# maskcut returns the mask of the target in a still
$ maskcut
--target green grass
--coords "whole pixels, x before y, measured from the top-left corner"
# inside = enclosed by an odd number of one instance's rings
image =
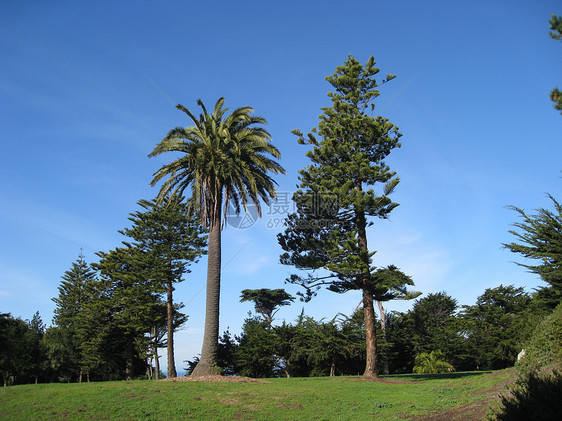
[[[319,378],[270,379],[268,383],[179,382],[132,381],[72,384],[48,384],[13,386],[0,390],[0,420],[171,420],[175,419],[196,420],[264,419],[291,420],[404,420],[444,411],[451,415],[449,419],[470,419],[469,414],[485,415],[490,402],[514,376],[513,369],[495,372],[457,373],[438,375],[406,375],[385,377],[382,382],[364,381],[353,377]]]

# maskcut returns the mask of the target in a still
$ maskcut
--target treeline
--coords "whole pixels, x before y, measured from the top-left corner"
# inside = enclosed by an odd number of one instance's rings
[[[377,324],[378,372],[383,374],[500,369],[513,366],[538,322],[552,311],[552,305],[537,294],[528,294],[521,288],[500,285],[486,290],[472,306],[459,306],[456,300],[444,292],[430,294],[415,301],[411,310],[404,312],[391,312],[386,316],[384,331],[380,319]],[[254,298],[257,313],[246,318],[240,335],[233,335],[227,330],[219,339],[219,365],[225,375],[240,375],[252,377],[354,375],[361,374],[365,364],[365,331],[362,310],[358,310],[349,316],[339,314],[330,320],[317,320],[302,313],[294,323],[272,324],[271,314],[275,306],[266,312],[260,304],[260,295]],[[189,363],[188,372],[199,361],[195,359]],[[264,290],[259,290],[263,294],[284,290]]]
[[[84,380],[111,380],[147,377],[159,377],[158,348],[166,347],[168,351],[168,373],[175,376],[173,345],[173,332],[186,322],[187,316],[181,312],[182,304],[173,302],[173,284],[182,281],[190,263],[195,262],[205,252],[206,236],[197,219],[181,200],[172,200],[165,206],[157,206],[155,202],[142,200],[138,202],[142,210],[129,215],[132,226],[119,232],[127,238],[122,245],[108,252],[98,252],[99,262],[89,265],[81,254],[63,276],[57,297],[52,298],[56,305],[52,326],[46,329],[38,314],[29,323],[3,313],[0,329],[0,368],[5,384],[45,381],[80,382]]]
[[[95,289],[103,283],[81,256],[63,276],[53,326],[46,328],[37,312],[31,320],[24,321],[5,314],[0,315],[0,369],[5,385],[39,382],[77,382],[83,380],[115,380],[129,378],[156,378],[159,373],[157,349],[166,346],[166,318],[165,303],[155,295],[151,304],[136,297],[128,289],[139,289],[122,285],[112,291]],[[539,322],[552,311],[551,305],[537,294],[529,294],[521,288],[502,285],[486,290],[472,306],[459,306],[454,298],[444,292],[430,294],[415,301],[411,310],[404,312],[391,312],[386,315],[384,330],[379,319],[377,325],[378,371],[382,374],[500,369],[512,366]],[[348,316],[340,314],[329,320],[317,320],[302,313],[293,323],[274,323],[273,315],[280,306],[290,304],[294,299],[283,290],[243,290],[242,301],[254,301],[256,312],[245,320],[239,336],[225,331],[219,340],[219,363],[224,375],[238,375],[254,377],[295,377],[361,374],[365,364],[365,331],[362,309]],[[180,326],[188,318],[177,309],[175,327]],[[103,303],[121,299],[121,307],[109,307]],[[196,358],[189,362],[188,372],[198,363]],[[263,296],[270,299],[265,306]],[[78,304],[71,309],[70,302]]]

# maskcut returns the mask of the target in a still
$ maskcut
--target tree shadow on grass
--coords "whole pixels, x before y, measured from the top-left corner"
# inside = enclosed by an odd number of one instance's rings
[[[461,378],[479,376],[492,373],[492,371],[476,371],[474,372],[453,372],[449,373],[429,374],[402,374],[398,375],[380,376],[384,379],[409,380],[424,380],[447,379],[457,379]]]

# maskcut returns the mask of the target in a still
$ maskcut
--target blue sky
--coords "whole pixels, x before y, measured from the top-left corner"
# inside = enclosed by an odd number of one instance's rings
[[[376,266],[395,264],[414,279],[417,289],[425,293],[446,291],[462,304],[472,304],[487,288],[509,283],[531,290],[542,282],[512,262],[519,259],[501,247],[513,239],[507,232],[518,216],[505,206],[514,205],[527,210],[550,206],[546,193],[561,197],[562,118],[548,99],[549,90],[562,83],[562,44],[548,37],[548,18],[562,14],[558,1],[514,1],[430,2],[396,1],[219,2],[106,2],[34,1],[2,2],[0,6],[0,239],[0,310],[27,319],[38,311],[49,325],[61,277],[82,250],[88,262],[96,261],[95,252],[112,250],[124,239],[116,232],[128,225],[128,214],[137,210],[137,200],[153,198],[158,191],[148,185],[152,175],[169,157],[146,158],[154,146],[171,128],[189,123],[172,105],[178,102],[195,111],[198,97],[210,107],[222,95],[231,108],[248,104],[265,117],[287,173],[277,178],[279,192],[293,192],[299,170],[309,163],[290,130],[298,128],[306,132],[317,124],[321,106],[329,106],[327,76],[351,54],[364,63],[373,54],[382,74],[395,73],[397,78],[382,88],[376,110],[401,128],[403,148],[393,151],[387,162],[402,179],[392,199],[401,204],[387,221],[376,221],[368,235]],[[223,273],[221,329],[237,333],[251,305],[238,302],[241,289],[284,287],[295,295],[297,288],[283,283],[292,269],[278,264],[277,214],[271,211],[249,229],[226,228],[223,234]],[[200,262],[176,289],[176,299],[187,304],[188,327],[176,336],[177,367],[200,351],[204,318],[205,261]],[[359,295],[323,292],[304,308],[306,313],[318,318],[351,313],[359,302]],[[293,321],[304,305],[297,303],[278,312],[277,318]],[[395,303],[386,307],[406,311],[412,303]]]

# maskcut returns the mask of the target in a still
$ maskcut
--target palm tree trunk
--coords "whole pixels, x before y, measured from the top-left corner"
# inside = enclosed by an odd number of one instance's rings
[[[174,353],[173,328],[173,315],[174,311],[173,304],[173,288],[172,281],[170,278],[167,282],[167,366],[168,372],[167,374],[168,378],[173,378],[177,377],[177,373],[175,368]]]
[[[196,377],[198,376],[213,375],[219,374],[220,370],[217,365],[218,340],[219,332],[219,311],[220,289],[221,261],[221,215],[218,211],[214,219],[211,224],[208,239],[208,256],[207,279],[206,304],[205,329],[201,355],[200,360],[194,369],[191,375]]]

